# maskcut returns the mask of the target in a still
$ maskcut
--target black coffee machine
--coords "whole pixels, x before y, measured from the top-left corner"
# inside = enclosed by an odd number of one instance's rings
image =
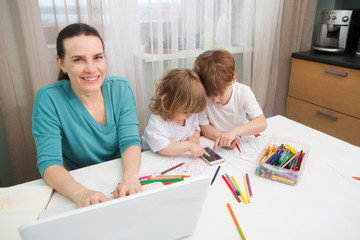
[[[323,10],[320,15],[319,24],[316,43],[312,48],[318,51],[322,51],[332,53],[353,53],[356,51],[359,38],[360,34],[360,10]]]

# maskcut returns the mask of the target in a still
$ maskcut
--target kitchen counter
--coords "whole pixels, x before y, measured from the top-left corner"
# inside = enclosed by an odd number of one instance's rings
[[[355,53],[349,54],[337,54],[339,55],[327,53],[323,52],[311,51],[309,52],[303,52],[293,53],[291,57],[295,58],[312,61],[344,67],[360,70],[360,55],[356,55]]]

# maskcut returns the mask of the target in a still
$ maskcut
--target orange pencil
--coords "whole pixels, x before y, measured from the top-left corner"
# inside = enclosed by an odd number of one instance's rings
[[[243,232],[242,233],[242,229],[241,229],[239,224],[235,216],[231,207],[229,203],[227,203],[227,206],[233,219],[238,230],[240,234],[242,239],[245,240],[246,240],[246,239]]]
[[[355,179],[358,180],[360,180],[360,177],[351,176]]]
[[[266,148],[264,153],[260,160],[260,162],[263,162],[263,159],[270,149],[269,145],[268,148]]]

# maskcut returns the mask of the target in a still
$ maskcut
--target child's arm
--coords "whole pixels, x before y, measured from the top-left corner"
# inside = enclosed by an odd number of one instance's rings
[[[257,133],[262,132],[266,129],[267,125],[267,123],[264,115],[263,114],[251,120],[247,123],[233,128],[224,133],[220,134],[215,141],[214,148],[215,150],[217,146],[225,146],[230,147],[235,144],[233,143],[235,139],[239,136],[245,136],[252,135]]]
[[[205,137],[210,138],[208,139],[216,140],[221,134],[221,133],[217,131],[217,129],[210,124],[208,125],[200,125],[201,131]]]
[[[184,141],[182,142],[172,142],[169,144],[164,148],[158,151],[161,154],[167,156],[176,155],[184,153],[190,151],[194,156],[199,157],[205,154],[209,156],[209,154],[202,148],[200,144],[192,142],[193,141]]]
[[[195,130],[194,134],[190,137],[187,139],[189,141],[200,144],[200,131],[196,130]]]

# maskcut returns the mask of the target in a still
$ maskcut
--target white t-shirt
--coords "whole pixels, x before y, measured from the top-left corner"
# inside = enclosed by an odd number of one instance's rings
[[[249,87],[243,84],[236,82],[233,85],[233,89],[231,97],[228,103],[224,106],[215,103],[209,100],[207,102],[207,106],[203,112],[199,114],[199,119],[200,125],[208,125],[210,124],[216,128],[220,132],[225,132],[237,126],[247,123],[248,121],[246,117],[246,113],[250,119],[252,119],[264,114],[258,103],[253,93]]]
[[[198,116],[198,114],[194,114],[189,118],[185,120],[185,126],[181,126],[172,121],[166,121],[162,119],[160,115],[151,114],[149,121],[142,138],[142,149],[147,150],[151,149],[154,153],[164,148],[172,142],[180,142],[186,140],[194,134],[196,130],[200,131]]]

